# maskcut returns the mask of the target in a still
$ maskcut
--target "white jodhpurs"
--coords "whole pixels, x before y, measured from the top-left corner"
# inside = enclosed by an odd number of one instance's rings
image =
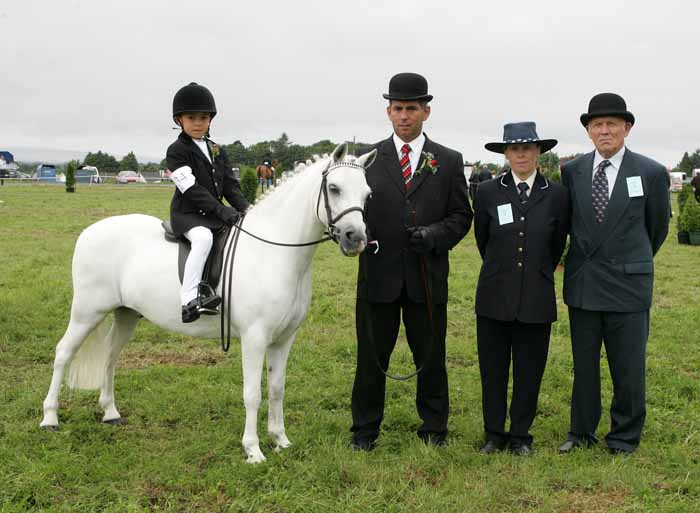
[[[194,299],[198,297],[198,286],[202,278],[204,267],[213,244],[213,235],[211,230],[202,226],[195,226],[183,235],[191,242],[191,249],[185,265],[181,290],[181,304],[185,305]]]

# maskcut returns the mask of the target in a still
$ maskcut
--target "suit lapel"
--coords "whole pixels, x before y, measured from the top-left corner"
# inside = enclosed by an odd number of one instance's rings
[[[521,205],[524,212],[528,212],[532,207],[544,198],[546,194],[549,190],[549,182],[537,171],[533,185],[533,189],[531,192],[527,202]]]
[[[592,203],[592,170],[593,166],[594,152],[582,157],[581,163],[576,169],[572,169],[571,172],[575,173],[573,187],[578,207],[587,230],[591,237],[595,237],[598,232],[600,227],[595,223],[595,215]]]
[[[207,167],[210,171],[213,165],[207,158],[191,137],[190,137],[183,132],[180,135],[181,140],[190,147],[194,155],[205,163]]]
[[[397,152],[393,140],[393,136],[379,144],[379,154],[383,164],[382,167],[402,193],[402,194],[406,194],[406,189],[402,174]]]
[[[427,152],[432,153],[436,160],[438,160],[438,167],[439,165],[439,156],[437,153],[437,148],[435,144],[426,137],[425,142],[420,156],[416,170],[414,170],[414,177],[410,183],[410,187],[407,192],[407,196],[410,196],[414,194],[432,172],[429,170],[425,169],[419,172],[417,176],[415,174],[417,171],[422,169],[425,162],[425,153]],[[437,171],[439,173],[439,166]]]
[[[499,182],[499,189],[506,197],[511,204],[523,214],[525,211],[525,207],[520,201],[520,196],[516,189],[511,171],[509,171],[496,178]]]

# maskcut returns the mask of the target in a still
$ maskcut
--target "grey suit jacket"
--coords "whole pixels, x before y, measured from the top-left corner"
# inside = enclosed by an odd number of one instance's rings
[[[572,211],[570,248],[567,256],[564,279],[564,299],[567,305],[588,310],[620,312],[634,312],[647,310],[651,306],[653,286],[653,258],[667,236],[669,224],[670,208],[668,191],[669,177],[664,165],[626,149],[602,224],[597,225],[592,204],[592,173],[594,153],[585,154],[562,167],[562,183],[568,189]],[[627,179],[631,177],[641,177],[643,196],[630,197]]]

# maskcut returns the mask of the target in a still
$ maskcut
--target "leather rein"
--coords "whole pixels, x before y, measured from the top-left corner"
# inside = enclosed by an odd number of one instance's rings
[[[232,266],[235,258],[235,254],[240,234],[242,232],[253,238],[270,245],[285,247],[304,247],[319,244],[331,240],[338,244],[340,243],[339,231],[336,224],[340,219],[351,212],[360,211],[365,219],[364,209],[358,206],[347,208],[333,218],[328,198],[327,183],[327,175],[334,169],[341,167],[351,167],[365,171],[364,166],[350,162],[339,162],[334,164],[330,162],[322,174],[322,179],[318,194],[316,206],[316,216],[321,220],[319,213],[320,202],[322,196],[327,220],[326,225],[325,236],[316,240],[300,243],[287,243],[268,240],[246,230],[242,227],[245,217],[245,213],[233,227],[226,245],[222,281],[222,297],[220,325],[220,336],[222,351],[229,352],[231,336],[231,323],[229,318],[226,329],[225,322],[226,314],[231,315]]]

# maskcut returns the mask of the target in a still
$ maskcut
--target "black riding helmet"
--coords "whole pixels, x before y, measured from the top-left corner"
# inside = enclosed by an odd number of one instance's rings
[[[216,115],[217,111],[213,95],[207,88],[194,82],[192,82],[178,90],[173,99],[173,118],[181,114],[188,112],[201,112],[210,113],[212,118]]]

